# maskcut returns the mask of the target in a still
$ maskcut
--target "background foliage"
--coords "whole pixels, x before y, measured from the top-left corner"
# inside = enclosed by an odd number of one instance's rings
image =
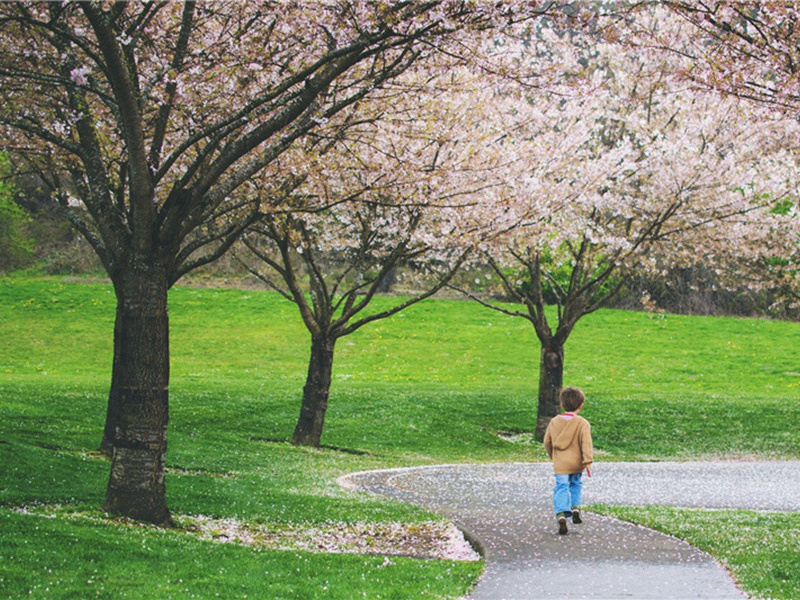
[[[0,152],[0,272],[7,269],[17,268],[26,264],[33,255],[34,243],[25,228],[31,219],[27,211],[14,201],[15,190],[8,165],[7,157]]]

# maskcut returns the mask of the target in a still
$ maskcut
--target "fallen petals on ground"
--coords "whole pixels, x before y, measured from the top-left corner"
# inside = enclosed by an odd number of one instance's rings
[[[264,524],[249,523],[230,519],[214,519],[202,516],[181,518],[183,525],[195,531],[204,539],[226,543],[238,543],[266,549],[318,552],[390,555],[468,561],[480,561],[480,555],[475,551],[456,526],[447,522],[397,523],[329,523],[300,525]]]

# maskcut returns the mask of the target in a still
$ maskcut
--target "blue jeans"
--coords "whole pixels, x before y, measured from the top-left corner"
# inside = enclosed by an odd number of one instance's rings
[[[572,516],[572,508],[581,506],[582,480],[582,473],[571,474],[555,475],[555,485],[553,494],[553,498],[555,513],[564,513],[566,517]]]

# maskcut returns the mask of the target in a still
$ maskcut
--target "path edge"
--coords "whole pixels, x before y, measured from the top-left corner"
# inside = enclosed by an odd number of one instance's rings
[[[390,478],[392,473],[397,474],[404,472],[419,470],[427,470],[437,468],[461,466],[459,463],[449,464],[427,465],[408,467],[400,467],[385,469],[368,470],[348,473],[337,478],[336,482],[341,487],[348,490],[368,494],[393,501],[411,503],[405,500],[393,498],[360,487],[351,479],[359,476],[385,473]],[[482,562],[486,565],[486,555],[485,546],[478,536],[460,522],[450,517],[429,509],[423,506],[416,505],[420,508],[439,515],[458,529],[470,545],[481,557]]]

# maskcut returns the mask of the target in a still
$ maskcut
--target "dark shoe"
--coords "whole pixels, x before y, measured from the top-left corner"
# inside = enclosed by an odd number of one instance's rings
[[[558,517],[559,529],[558,533],[561,535],[567,534],[568,532],[566,517],[562,516]]]
[[[583,522],[580,515],[580,510],[576,508],[572,510],[572,522],[575,524],[579,524],[583,523]]]

